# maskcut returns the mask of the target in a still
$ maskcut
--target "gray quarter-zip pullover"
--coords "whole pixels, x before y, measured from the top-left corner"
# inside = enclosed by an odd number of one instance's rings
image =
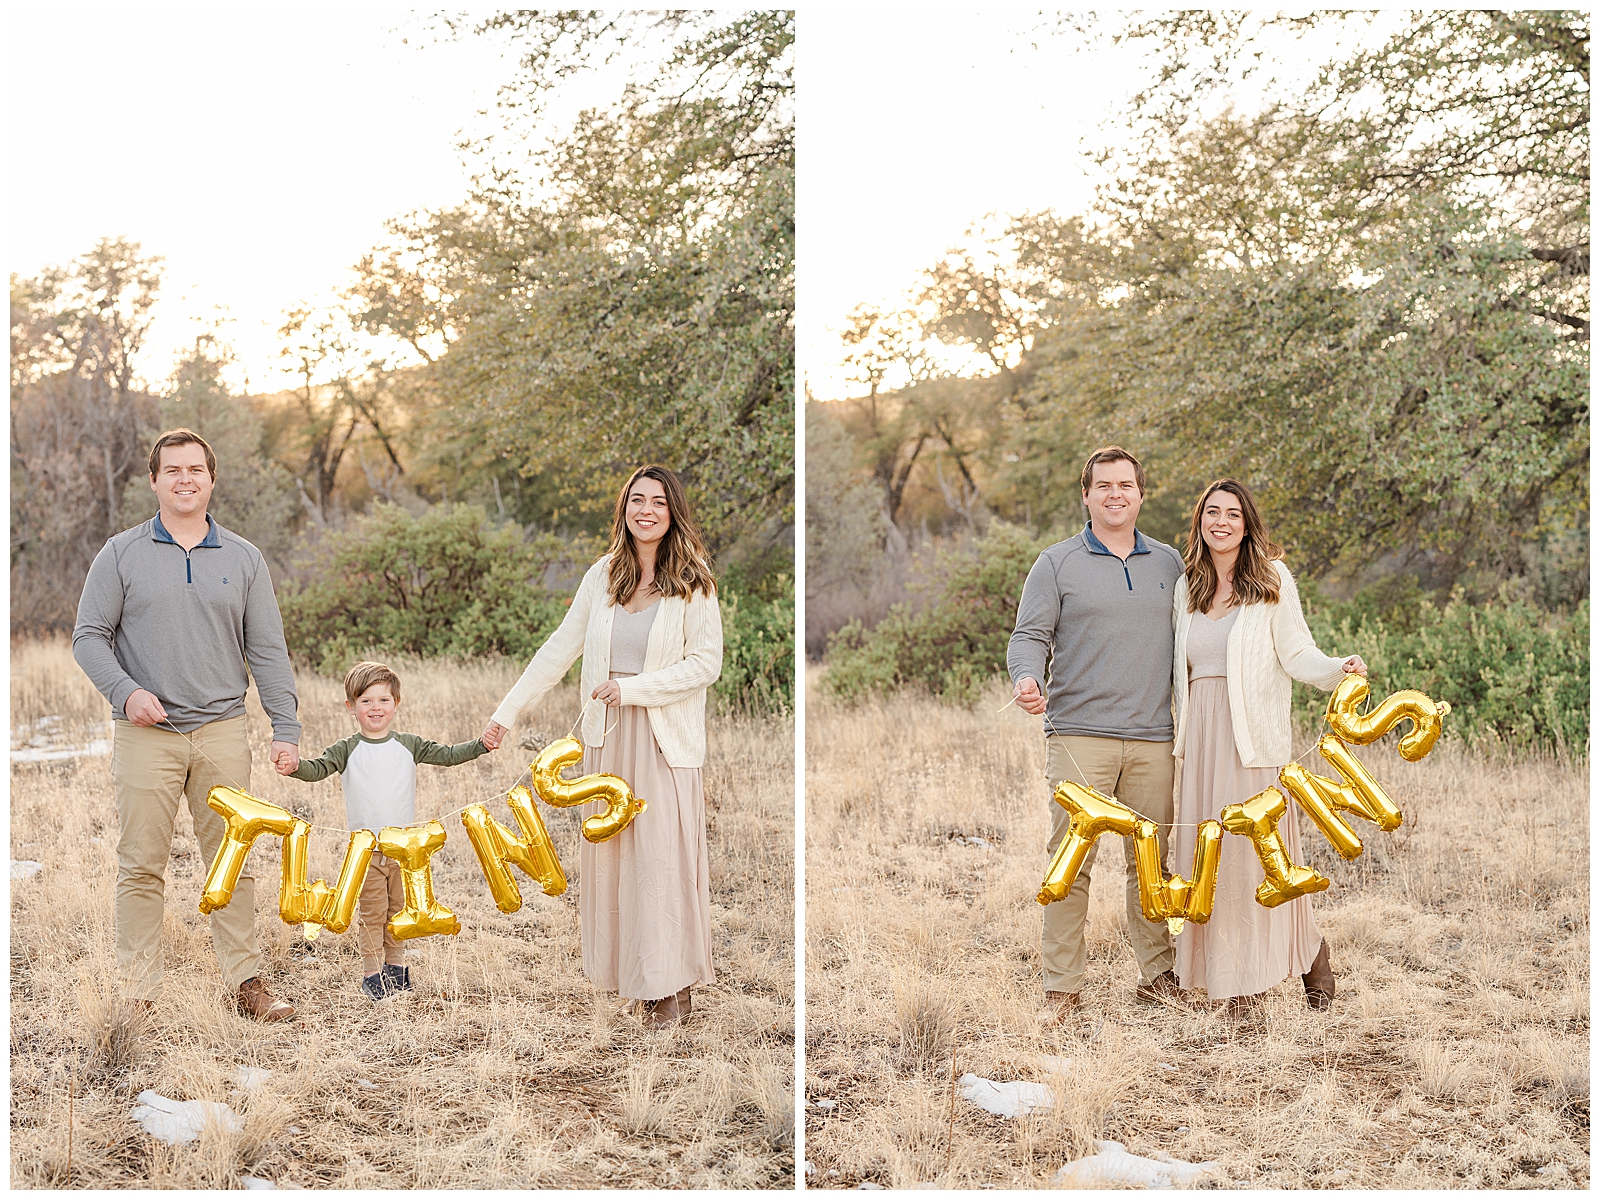
[[[123,706],[136,689],[147,689],[160,700],[173,727],[186,734],[208,723],[244,714],[246,692],[252,674],[276,740],[298,744],[297,699],[281,619],[267,567],[258,548],[208,518],[207,537],[187,552],[171,538],[158,516],[109,539],[93,561],[83,587],[73,638],[74,658],[112,706],[115,719],[127,720]]]
[[[1008,645],[1007,666],[1014,683],[1031,676],[1046,695],[1045,732],[1146,741],[1169,741],[1174,737],[1171,709],[1174,589],[1184,567],[1176,549],[1135,532],[1135,548],[1124,562],[1105,547],[1087,525],[1080,534],[1044,549],[1029,573],[1020,600],[1016,625]]]

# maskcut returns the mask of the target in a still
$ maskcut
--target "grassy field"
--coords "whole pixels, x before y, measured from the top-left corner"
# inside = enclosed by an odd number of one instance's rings
[[[1443,742],[1422,764],[1405,764],[1388,744],[1361,754],[1407,816],[1392,836],[1361,826],[1367,853],[1346,864],[1307,821],[1302,830],[1309,860],[1334,881],[1313,903],[1331,949],[1339,995],[1330,1013],[1308,1012],[1298,978],[1270,993],[1260,1021],[1236,1026],[1205,1010],[1152,1008],[1134,1003],[1135,967],[1125,933],[1120,846],[1102,848],[1087,933],[1091,958],[1084,1017],[1042,1032],[1038,889],[1049,825],[1039,721],[1002,707],[1010,692],[997,685],[972,711],[911,698],[844,708],[811,694],[807,718],[807,1134],[811,1186],[1048,1187],[1061,1164],[1093,1151],[1096,1138],[1123,1141],[1131,1153],[1221,1163],[1221,1186],[1284,1188],[1586,1187],[1589,1182],[1589,879],[1587,762],[1510,761]],[[1054,1108],[1022,1119],[1004,1120],[952,1094],[953,1073],[1046,1083],[1056,1091]]]
[[[649,1032],[611,996],[596,993],[581,973],[577,903],[577,815],[541,807],[573,886],[553,900],[520,876],[524,909],[508,916],[495,909],[458,816],[446,821],[450,841],[433,861],[437,895],[462,918],[463,933],[409,942],[415,994],[374,1006],[360,995],[354,931],[309,942],[276,917],[277,841],[263,838],[252,852],[267,983],[300,1009],[295,1021],[263,1027],[230,1012],[197,898],[205,872],[185,807],[168,876],[164,996],[148,1028],[132,1027],[115,995],[112,919],[117,824],[107,756],[12,764],[11,858],[42,862],[43,871],[11,888],[11,1182],[13,1187],[237,1187],[245,1174],[286,1187],[792,1187],[794,1177],[793,722],[713,720],[704,781],[709,808],[716,986],[696,989],[694,1017],[676,1032]],[[58,642],[12,645],[12,745],[32,737],[78,746],[109,737],[107,707]],[[517,665],[399,664],[405,699],[397,727],[447,742],[474,737],[517,674]],[[418,816],[441,814],[481,796],[501,823],[513,822],[497,799],[532,754],[508,748],[460,768],[419,770]],[[208,1129],[197,1144],[168,1148],[129,1119],[138,1092],[149,1087],[171,1098],[230,1102],[244,1119],[240,1135]],[[343,825],[337,783],[308,785],[276,776],[267,759],[270,727],[251,693],[252,793],[275,803],[309,805],[311,821]],[[302,675],[299,681],[304,750],[313,753],[352,730],[337,682]],[[548,698],[519,732],[566,733],[577,712],[576,688]],[[313,834],[311,875],[332,879],[344,850],[342,834]],[[271,1072],[249,1095],[236,1090],[241,1066]]]

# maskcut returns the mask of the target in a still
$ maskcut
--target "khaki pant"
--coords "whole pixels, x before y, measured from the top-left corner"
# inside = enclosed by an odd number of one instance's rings
[[[115,723],[112,769],[120,830],[117,848],[118,870],[115,903],[116,954],[120,985],[127,998],[155,1000],[161,995],[164,975],[161,940],[165,878],[180,795],[187,797],[204,867],[208,870],[224,838],[225,820],[205,804],[210,789],[218,784],[248,789],[251,761],[244,716],[209,723],[187,736],[168,729],[136,726],[123,720]],[[255,880],[247,859],[230,903],[209,915],[212,938],[226,986],[231,991],[257,973],[261,955],[254,931]]]
[[[1160,858],[1165,871],[1170,823],[1173,817],[1174,744],[1072,735],[1047,736],[1046,776],[1051,791],[1066,778],[1117,800],[1157,823]],[[1108,835],[1103,835],[1093,844],[1067,897],[1044,907],[1042,949],[1045,991],[1080,992],[1086,973],[1084,930],[1089,904],[1091,872],[1100,845]],[[1126,880],[1126,908],[1131,944],[1145,984],[1172,967],[1176,954],[1165,921],[1146,922],[1142,914],[1132,838],[1123,838]],[[1052,829],[1046,856],[1052,856],[1065,835],[1071,816],[1051,799]]]
[[[404,946],[387,928],[389,918],[404,908],[404,893],[401,867],[397,862],[375,851],[362,884],[359,908],[358,945],[363,961],[362,973],[364,977],[378,973],[382,964],[402,965]]]

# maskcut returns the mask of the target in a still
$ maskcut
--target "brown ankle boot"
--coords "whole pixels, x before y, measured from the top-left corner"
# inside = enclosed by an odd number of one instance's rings
[[[1317,1011],[1329,1010],[1336,991],[1335,978],[1331,968],[1329,949],[1324,939],[1309,970],[1302,975],[1308,1008]]]

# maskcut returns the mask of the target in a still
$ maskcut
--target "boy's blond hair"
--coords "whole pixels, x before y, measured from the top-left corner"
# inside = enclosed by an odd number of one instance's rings
[[[401,698],[401,689],[399,676],[385,664],[369,661],[362,661],[354,665],[347,673],[344,679],[344,685],[348,702],[353,704],[368,688],[378,683],[386,683],[397,704]]]

